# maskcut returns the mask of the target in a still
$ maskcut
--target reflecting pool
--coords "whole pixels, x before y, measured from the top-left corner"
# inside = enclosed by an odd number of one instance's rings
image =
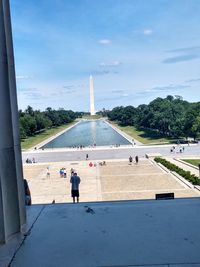
[[[48,143],[41,148],[61,148],[66,147],[95,146],[93,145],[99,146],[122,145],[130,145],[131,143],[121,135],[117,132],[105,122],[102,120],[96,120],[92,121],[82,121],[64,133]]]

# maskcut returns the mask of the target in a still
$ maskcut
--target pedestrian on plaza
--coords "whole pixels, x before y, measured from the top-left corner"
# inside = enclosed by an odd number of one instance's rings
[[[47,169],[47,173],[46,174],[47,178],[50,178],[50,171],[48,166]]]
[[[63,178],[64,176],[64,169],[62,167],[59,172],[60,173],[60,177]]]
[[[135,159],[136,164],[138,164],[139,160],[138,154],[137,156],[136,154]]]
[[[86,154],[86,160],[88,160],[89,156],[90,155]]]
[[[129,164],[132,164],[133,159],[131,155],[129,158]]]
[[[71,186],[71,195],[73,199],[73,203],[75,203],[75,197],[76,199],[78,204],[79,200],[79,185],[81,181],[80,177],[76,175],[78,174],[75,172],[71,178],[70,180]]]
[[[63,177],[66,178],[67,178],[67,173],[66,168],[64,168],[63,173]]]
[[[89,164],[89,167],[93,167],[93,163],[91,161]]]

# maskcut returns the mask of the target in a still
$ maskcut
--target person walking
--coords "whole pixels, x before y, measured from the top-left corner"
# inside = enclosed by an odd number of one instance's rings
[[[79,185],[81,181],[80,177],[76,175],[78,174],[75,172],[71,177],[70,181],[71,185],[71,195],[73,199],[73,203],[75,203],[75,197],[76,199],[78,204],[79,200]]]
[[[133,159],[131,155],[129,158],[129,164],[132,164]]]
[[[88,160],[89,156],[90,155],[86,154],[86,160]]]
[[[138,164],[139,160],[139,158],[136,154],[135,159],[136,164]]]

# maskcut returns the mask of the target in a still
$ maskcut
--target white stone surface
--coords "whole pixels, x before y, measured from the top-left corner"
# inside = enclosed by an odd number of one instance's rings
[[[198,231],[200,223],[200,199],[199,199],[137,201],[111,202],[83,204],[67,204],[47,205],[32,228],[31,233],[26,239],[12,262],[11,267],[44,267],[49,267],[54,266],[59,267],[68,266],[73,267],[136,266],[152,266],[185,267],[200,266],[200,232]],[[87,213],[84,205],[88,205],[94,210],[95,214]]]

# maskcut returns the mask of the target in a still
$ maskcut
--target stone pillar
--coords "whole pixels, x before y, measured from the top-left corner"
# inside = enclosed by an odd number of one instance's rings
[[[10,94],[11,106],[13,131],[14,147],[16,166],[17,180],[18,188],[19,202],[20,220],[21,228],[25,227],[26,221],[26,215],[24,203],[25,203],[24,193],[23,172],[22,166],[21,149],[20,135],[19,126],[19,117],[17,99],[16,81],[15,68],[14,56],[13,47],[12,33],[11,24],[10,10],[9,5],[9,1],[5,0],[4,0],[5,4],[4,5],[6,35],[8,59],[8,68],[9,78]]]
[[[25,212],[23,178],[19,135],[18,116],[15,73],[11,27],[9,4],[9,0],[0,0],[0,125],[0,200],[0,215],[3,214],[0,218],[0,243],[5,242],[13,235],[21,231],[24,224],[25,226],[26,219]]]

